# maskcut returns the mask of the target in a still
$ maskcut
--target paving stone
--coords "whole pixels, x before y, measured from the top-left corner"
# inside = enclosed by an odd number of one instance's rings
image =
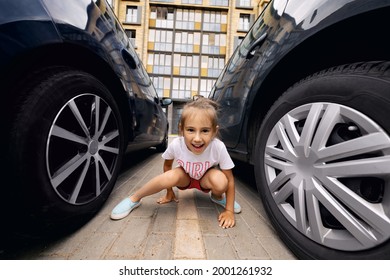
[[[117,237],[117,234],[109,233],[96,232],[90,236],[85,242],[74,251],[71,257],[72,259],[83,260],[83,259],[90,260],[97,260],[105,258],[105,254],[109,249]]]
[[[169,260],[173,259],[173,255],[175,236],[174,234],[159,233],[155,233],[150,234],[147,240],[145,250],[142,256],[142,259],[151,260]]]
[[[203,239],[200,231],[199,224],[197,220],[178,220],[176,233],[174,253],[174,259],[205,259],[206,257],[204,249]]]
[[[198,215],[194,199],[194,190],[187,190],[185,191],[180,191],[178,196],[179,200],[177,212],[176,230],[175,239],[174,255],[173,258],[176,259],[205,259],[205,254],[203,240],[200,228]]]
[[[227,236],[227,231],[230,229],[223,229],[219,227],[218,220],[218,213],[215,208],[200,208],[199,206],[198,210],[199,216],[199,223],[201,228],[202,234],[203,235],[205,236],[210,235]]]
[[[272,260],[295,260],[296,258],[277,236],[268,236],[270,237],[265,237],[259,238],[258,236],[259,241],[267,252]]]
[[[136,259],[141,256],[146,242],[146,239],[149,233],[152,220],[153,219],[133,218],[128,220],[128,222],[126,226],[115,241],[106,256],[106,258],[111,259]]]
[[[229,260],[238,259],[238,256],[235,250],[230,238],[228,236],[224,235],[208,235],[203,237],[205,243],[206,253],[206,258],[209,260]]]
[[[177,208],[175,207],[163,207],[166,205],[162,205],[158,208],[156,217],[153,224],[152,232],[156,233],[160,233],[173,234],[175,233],[177,216]]]

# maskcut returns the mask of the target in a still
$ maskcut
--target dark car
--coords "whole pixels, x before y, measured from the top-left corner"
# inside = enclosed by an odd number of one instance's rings
[[[390,259],[390,42],[387,38],[390,12],[390,1],[344,0],[276,0],[270,2],[260,15],[223,70],[210,95],[221,107],[221,136],[233,158],[253,165],[257,188],[267,213],[277,232],[292,251],[301,259]]]
[[[2,100],[0,104],[1,122],[1,204],[2,230],[22,232],[27,231],[31,234],[48,233],[81,224],[94,215],[107,199],[115,184],[124,152],[156,146],[159,151],[164,150],[167,144],[168,122],[162,106],[169,105],[170,100],[160,100],[151,81],[128,38],[105,0],[8,0],[0,3],[0,80]]]

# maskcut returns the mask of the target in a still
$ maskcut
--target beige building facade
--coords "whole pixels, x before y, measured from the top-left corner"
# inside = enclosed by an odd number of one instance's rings
[[[197,95],[207,96],[224,66],[259,14],[269,0],[131,0],[108,0],[143,62],[152,80],[160,98],[171,98],[174,102],[169,108],[167,113],[171,126],[171,133],[177,133],[177,125],[183,105]]]

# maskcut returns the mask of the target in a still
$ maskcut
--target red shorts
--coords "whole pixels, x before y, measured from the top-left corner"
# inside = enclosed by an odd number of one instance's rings
[[[192,189],[197,189],[203,192],[208,193],[210,192],[210,189],[206,189],[201,187],[200,182],[200,180],[195,180],[197,179],[190,178],[190,182],[188,186],[186,187],[177,187],[181,190]]]

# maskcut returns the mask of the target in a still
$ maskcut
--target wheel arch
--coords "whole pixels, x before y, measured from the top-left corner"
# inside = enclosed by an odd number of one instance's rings
[[[304,78],[322,70],[335,66],[357,62],[371,61],[390,60],[390,44],[386,39],[386,25],[387,17],[390,12],[390,7],[358,15],[334,24],[319,31],[307,38],[289,51],[271,70],[258,89],[255,90],[255,96],[251,104],[246,133],[247,144],[248,148],[249,162],[253,163],[253,152],[256,136],[261,124],[262,120],[272,104],[290,87]]]
[[[29,51],[13,60],[11,66],[6,74],[4,81],[8,81],[4,84],[6,97],[12,104],[18,100],[19,96],[12,93],[12,88],[17,85],[20,78],[28,75],[37,70],[52,66],[61,66],[74,68],[88,73],[94,76],[106,86],[113,95],[121,112],[121,116],[124,123],[132,124],[128,98],[126,95],[126,90],[121,82],[110,66],[108,62],[95,53],[81,46],[63,43],[61,44],[54,44],[42,46]],[[129,135],[129,127],[125,125],[125,135]],[[11,116],[13,112],[10,112],[6,115]],[[12,106],[10,106],[10,111]]]

